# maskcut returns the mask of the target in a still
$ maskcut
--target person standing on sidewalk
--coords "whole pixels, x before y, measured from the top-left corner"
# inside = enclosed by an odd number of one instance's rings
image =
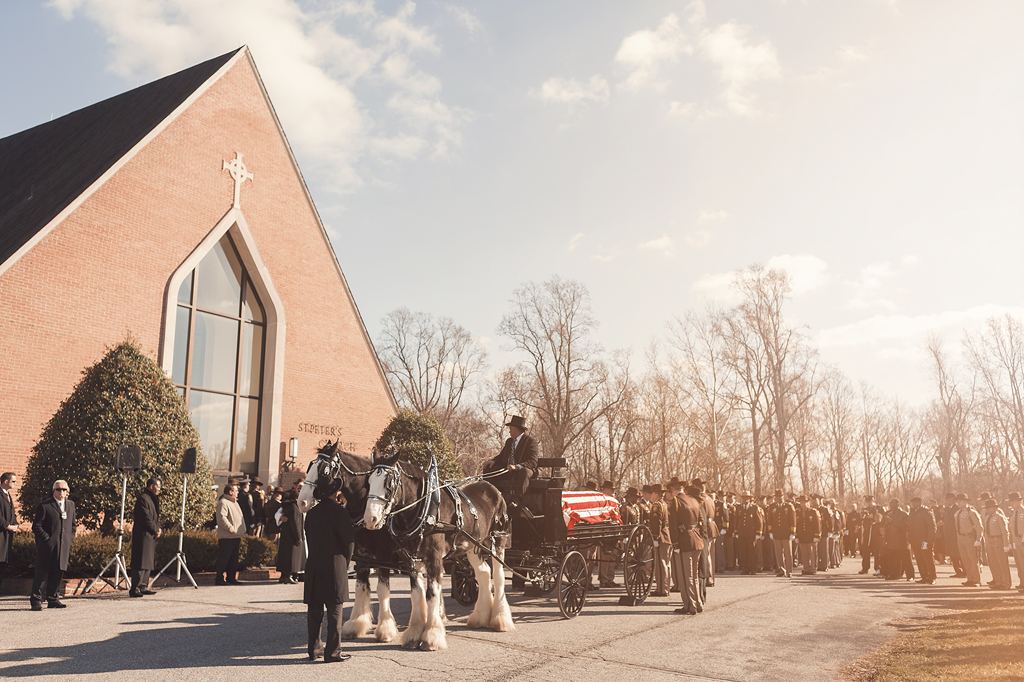
[[[131,566],[131,582],[130,597],[138,597],[155,594],[148,586],[150,572],[155,568],[156,539],[162,535],[159,520],[159,495],[161,488],[160,479],[149,478],[145,490],[138,496],[133,513]]]
[[[994,498],[987,498],[984,508],[985,516],[984,522],[986,541],[988,548],[989,564],[993,579],[990,583],[990,588],[998,590],[1007,590],[1012,589],[1012,579],[1009,566],[1008,555],[1012,550],[1008,529],[1007,519]]]
[[[958,493],[956,499],[958,509],[954,515],[954,525],[957,534],[959,554],[967,579],[962,585],[972,587],[981,585],[980,564],[980,557],[983,532],[983,524],[979,513],[970,505],[969,496],[965,493]]]
[[[344,499],[339,492],[323,500],[307,513],[306,533],[309,554],[305,567],[304,593],[303,600],[307,607],[307,638],[309,659],[314,661],[322,655],[325,662],[344,662],[351,656],[342,653],[339,633],[344,604],[348,599],[348,565],[353,549],[354,535],[348,510],[339,503]],[[327,635],[326,650],[320,635],[325,611],[327,616]]]
[[[238,585],[237,575],[239,553],[241,538],[246,532],[245,520],[237,500],[238,486],[230,483],[225,486],[223,493],[218,499],[216,505],[218,548],[218,556],[216,566],[215,585]]]
[[[1011,492],[1008,497],[1010,513],[1008,520],[1009,533],[1015,558],[1018,580],[1017,590],[1024,593],[1024,503],[1022,503],[1022,496],[1020,492]]]
[[[930,509],[923,506],[921,498],[913,497],[910,506],[911,510],[908,525],[908,537],[914,556],[917,560],[918,570],[921,576],[916,582],[924,584],[935,584],[936,574],[933,553],[933,546],[936,535],[935,519]]]
[[[9,560],[9,556],[14,534],[18,529],[18,525],[11,492],[17,481],[16,473],[12,472],[4,472],[0,477],[0,587],[2,584],[6,565]]]
[[[45,597],[48,603],[48,608],[66,608],[65,604],[60,601],[59,594],[64,573],[68,566],[71,544],[75,535],[75,503],[69,499],[70,486],[63,480],[56,480],[52,488],[52,496],[39,504],[34,514],[33,531],[36,541],[37,553],[34,579],[30,596],[31,610],[41,611],[44,596],[43,585],[46,585]]]

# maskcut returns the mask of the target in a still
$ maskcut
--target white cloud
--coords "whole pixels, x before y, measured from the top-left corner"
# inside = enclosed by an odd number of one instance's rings
[[[247,43],[295,150],[334,180],[327,185],[342,189],[359,184],[365,153],[411,160],[428,147],[441,156],[460,143],[459,129],[469,118],[469,113],[441,101],[441,81],[417,67],[415,55],[440,51],[432,29],[416,23],[414,2],[405,2],[392,13],[378,11],[373,1],[343,2],[321,12],[305,11],[295,0],[54,0],[52,4],[67,20],[79,15],[99,25],[110,47],[109,69],[129,82],[164,76]],[[392,90],[386,104],[396,119],[369,110],[355,91],[363,83]]]
[[[728,110],[735,114],[746,116],[756,115],[755,97],[750,91],[751,86],[758,81],[778,78],[782,73],[773,45],[767,39],[755,44],[750,37],[750,28],[729,22],[702,33],[699,44],[701,55],[716,65],[723,88],[722,96]]]
[[[444,8],[456,21],[460,25],[471,34],[476,34],[483,30],[483,24],[475,13],[467,9],[450,4],[445,4]]]
[[[688,245],[696,247],[703,246],[710,242],[711,238],[711,232],[707,230],[699,229],[690,233],[685,236],[685,241]]]
[[[763,264],[766,268],[786,271],[789,276],[792,293],[794,297],[813,291],[828,281],[828,267],[826,262],[815,256],[808,254],[782,254],[771,258]],[[728,305],[739,303],[739,296],[733,288],[732,284],[741,271],[735,270],[728,272],[711,274],[702,276],[691,286],[691,290],[712,299],[719,300]]]
[[[599,249],[597,254],[593,255],[591,259],[600,262],[609,262],[618,256],[619,252],[618,248],[614,247],[604,246],[602,245]]]
[[[594,75],[587,82],[557,77],[551,77],[542,84],[540,90],[535,94],[545,101],[568,105],[571,108],[602,104],[606,104],[609,99],[609,87],[607,82],[601,75]]]
[[[579,232],[572,237],[569,243],[568,248],[569,251],[573,251],[579,244],[582,240],[586,234]]]
[[[891,285],[891,281],[902,274],[902,270],[894,266],[888,261],[884,261],[867,265],[861,270],[857,279],[846,282],[846,286],[852,291],[851,299],[847,303],[847,307],[864,310],[874,308],[879,308],[894,313],[898,307],[891,299],[886,296]],[[900,258],[900,264],[903,268],[912,267],[917,261],[917,256],[909,255]]]
[[[670,257],[674,257],[675,246],[674,241],[667,235],[663,235],[662,237],[639,244],[637,248],[659,252],[666,256]]]
[[[637,89],[648,86],[660,89],[665,85],[657,79],[662,66],[676,63],[681,54],[693,54],[693,45],[680,27],[678,17],[673,13],[669,13],[662,21],[656,30],[645,29],[633,32],[623,40],[615,56],[616,61],[628,67],[631,71],[623,86],[629,89]]]
[[[674,116],[683,117],[691,115],[694,111],[696,106],[694,102],[683,103],[676,101],[670,102],[668,116]]]

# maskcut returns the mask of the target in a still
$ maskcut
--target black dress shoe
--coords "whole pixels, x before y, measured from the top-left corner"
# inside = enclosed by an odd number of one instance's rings
[[[323,653],[324,652],[321,651],[317,652],[312,652],[314,653],[308,655],[309,660],[311,661],[315,661],[319,659],[323,658]]]
[[[225,586],[229,583],[221,579],[217,579],[215,582],[216,587],[217,586]]]
[[[140,598],[144,596],[142,592],[141,591],[131,590],[129,593],[129,597],[134,598]]]
[[[142,595],[153,595],[157,594],[157,592],[153,590],[149,589],[143,589],[140,591]]]
[[[40,611],[42,610],[42,606],[41,602],[35,601],[31,601],[31,610],[34,611]]]
[[[231,585],[236,585],[236,586],[241,584],[238,580],[234,579],[232,580],[228,580],[227,579],[226,584]]]
[[[696,610],[692,609],[680,608],[674,609],[674,613],[682,615],[696,615]]]
[[[67,605],[58,600],[52,600],[47,603],[48,608],[62,609],[67,607]]]
[[[337,656],[329,656],[324,658],[324,661],[328,663],[335,662],[344,662],[350,659],[352,655],[345,654]]]

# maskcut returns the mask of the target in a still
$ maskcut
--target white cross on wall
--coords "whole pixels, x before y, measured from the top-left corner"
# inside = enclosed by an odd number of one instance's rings
[[[253,173],[248,171],[242,160],[242,154],[236,152],[236,158],[230,161],[224,160],[222,170],[228,170],[234,181],[234,189],[233,208],[240,208],[240,189],[243,182],[247,179],[253,181]]]

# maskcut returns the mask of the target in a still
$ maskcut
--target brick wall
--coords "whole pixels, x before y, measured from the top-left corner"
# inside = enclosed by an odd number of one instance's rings
[[[29,452],[46,422],[79,380],[82,371],[131,332],[146,353],[158,360],[164,317],[163,305],[168,278],[231,207],[234,184],[221,162],[241,152],[255,179],[242,186],[241,208],[283,304],[287,324],[280,443],[262,443],[261,458],[270,457],[275,470],[284,444],[292,437],[300,438],[300,466],[311,458],[318,443],[340,428],[342,442],[359,453],[368,451],[393,414],[393,406],[325,238],[262,93],[250,61],[243,57],[218,81],[46,237],[0,277],[0,349],[0,469],[23,474]]]

